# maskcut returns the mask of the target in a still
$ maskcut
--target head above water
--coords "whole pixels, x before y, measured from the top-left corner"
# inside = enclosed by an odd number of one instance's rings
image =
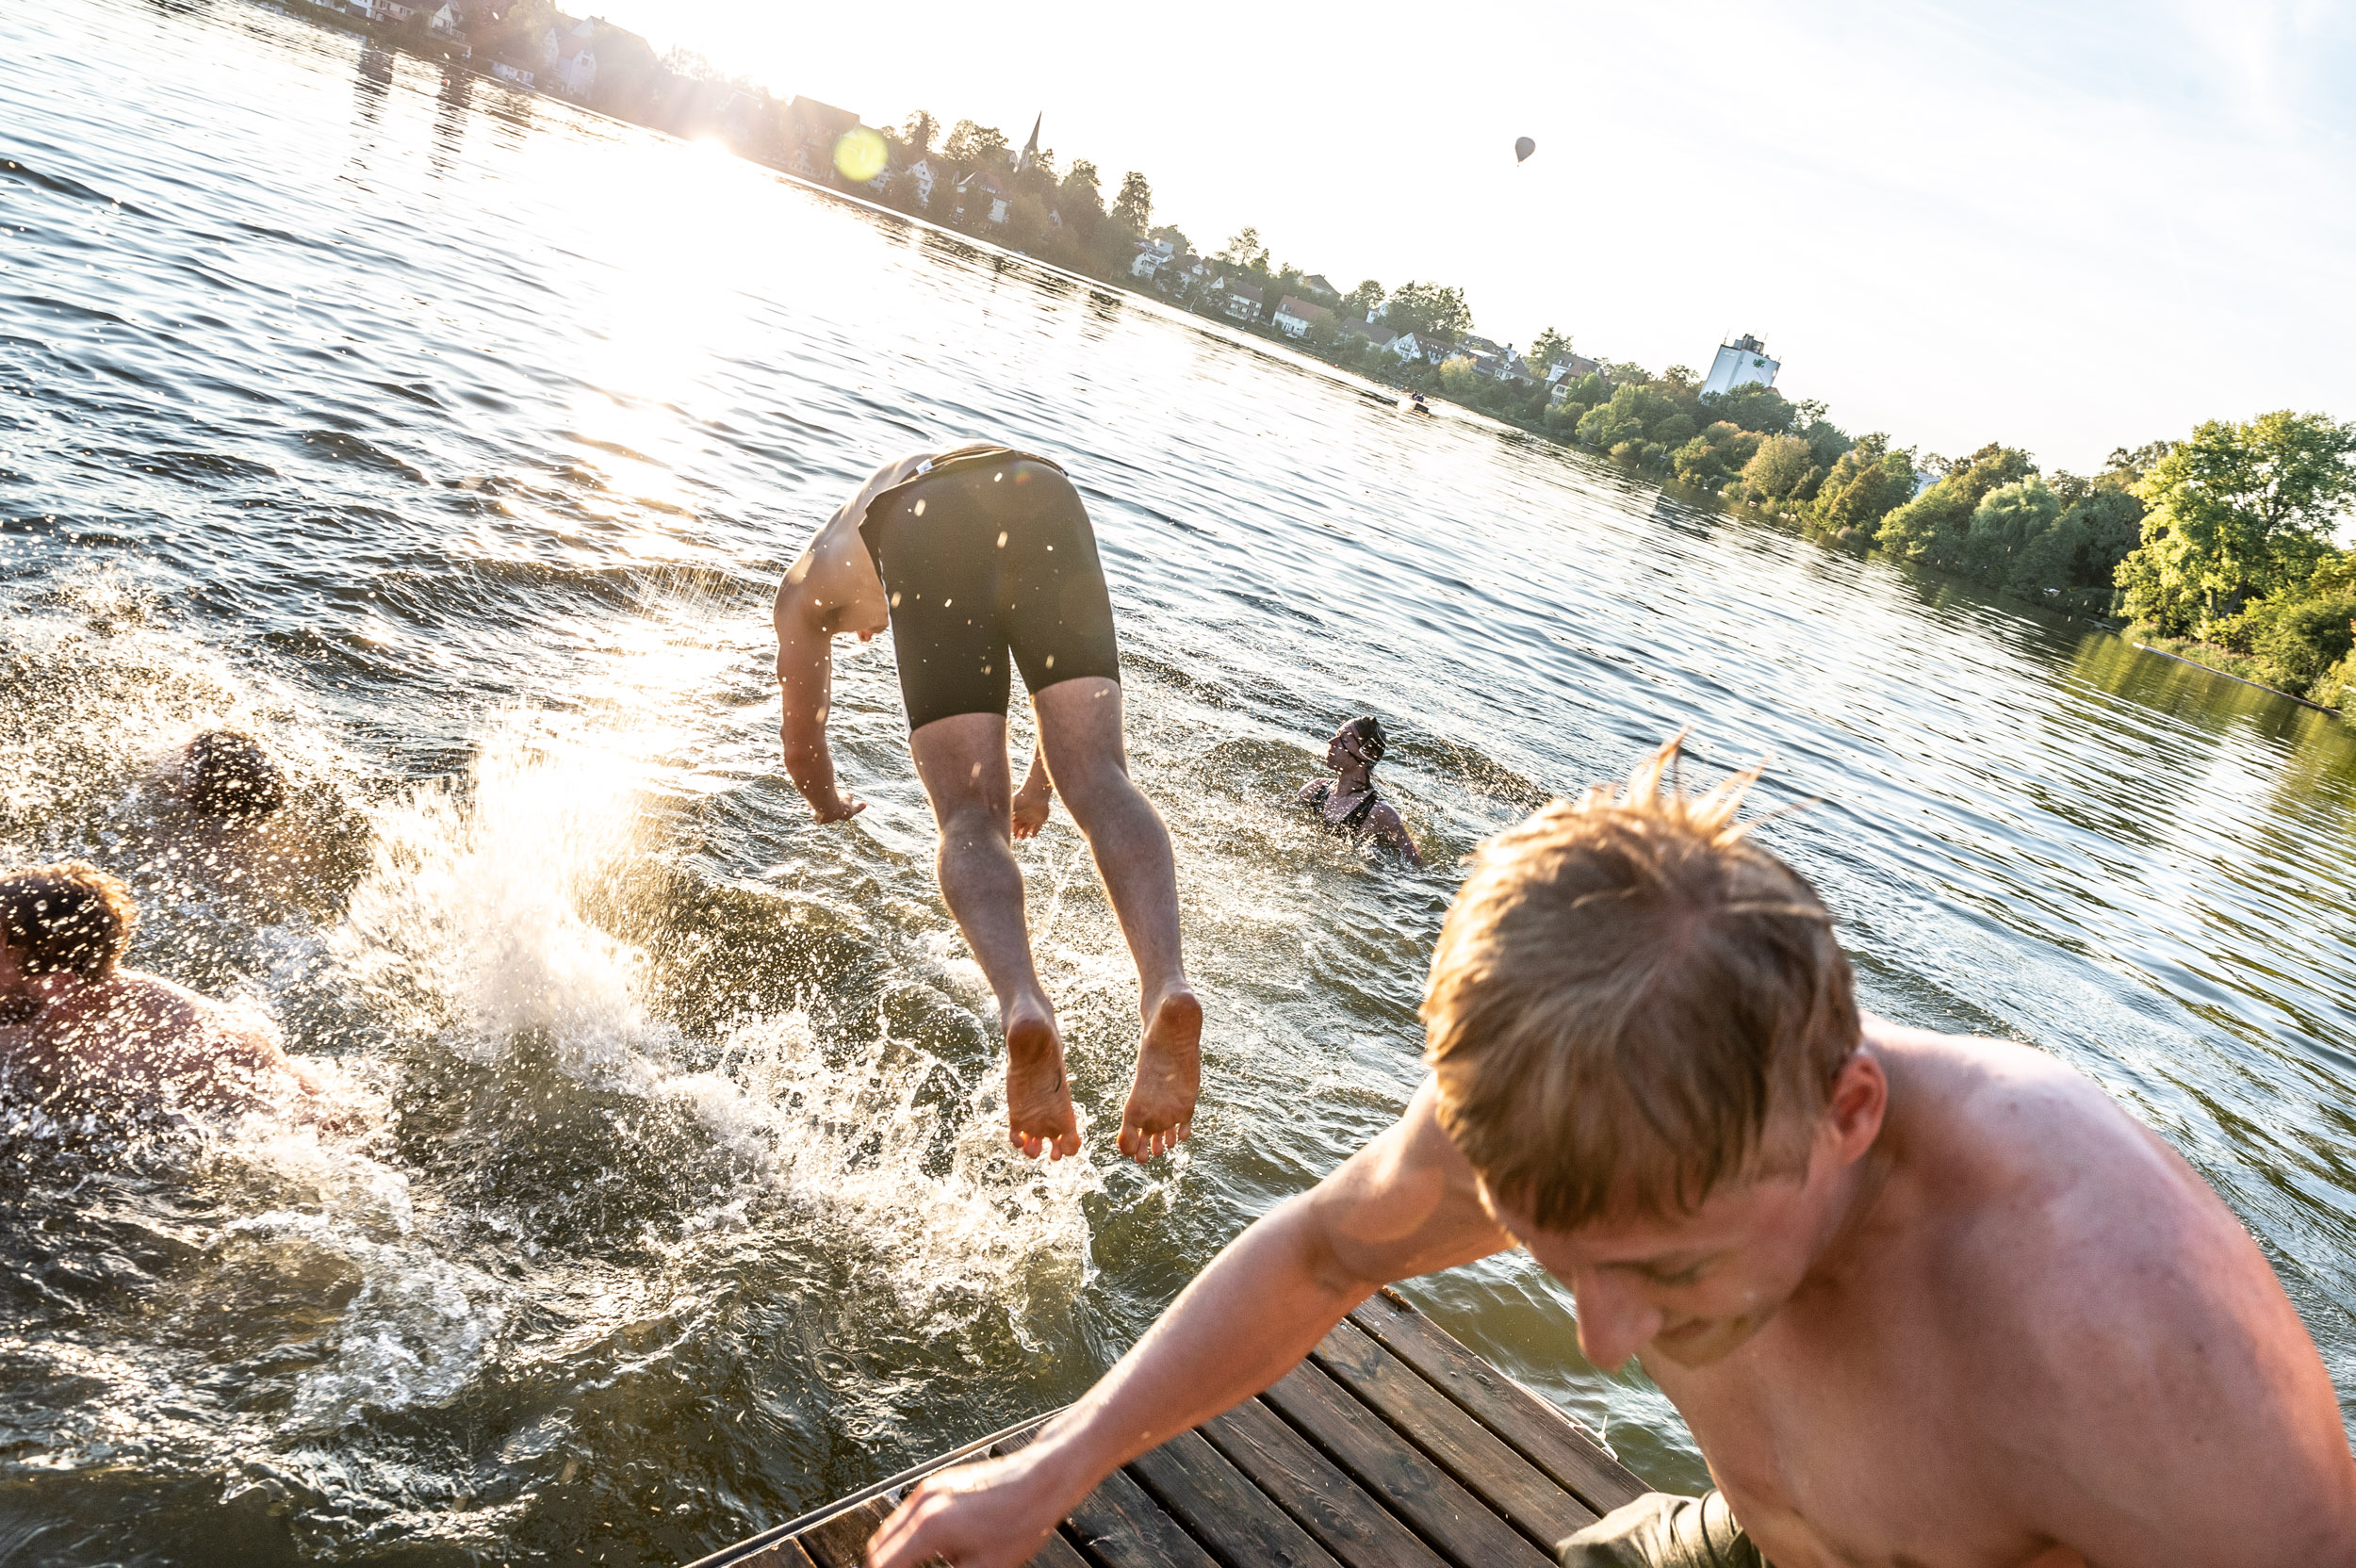
[[[1327,765],[1340,771],[1353,762],[1362,762],[1369,771],[1387,752],[1387,738],[1379,721],[1371,716],[1361,716],[1341,724],[1329,744]]]
[[[276,812],[286,802],[284,771],[257,739],[239,731],[223,729],[205,732],[188,744],[183,759],[183,793],[190,807],[204,815],[233,821],[253,821]]]
[[[0,875],[0,941],[14,972],[27,979],[70,972],[88,979],[104,979],[115,972],[139,918],[137,903],[125,882],[87,862],[75,861],[27,867]]]
[[[1862,1041],[1851,971],[1823,904],[1799,874],[1751,841],[1735,818],[1755,771],[1690,795],[1669,777],[1680,743],[1672,741],[1638,766],[1627,785],[1556,802],[1486,844],[1442,929],[1423,1009],[1442,1124],[1475,1168],[1501,1218],[1581,1296],[1582,1338],[1590,1312],[1581,1275],[1601,1266],[1680,1285],[1694,1256],[1732,1261],[1725,1297],[1660,1321],[1725,1337],[1789,1294],[1824,1241],[1807,1195],[1820,1175],[1861,1156],[1880,1120],[1879,1073]],[[1857,1072],[1873,1080],[1862,1101],[1848,1083]],[[1775,1256],[1743,1256],[1754,1241]]]

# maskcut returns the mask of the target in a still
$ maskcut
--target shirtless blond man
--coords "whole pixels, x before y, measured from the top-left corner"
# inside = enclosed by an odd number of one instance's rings
[[[827,521],[787,573],[775,600],[784,763],[821,822],[847,820],[865,805],[841,792],[827,742],[834,636],[892,630],[912,757],[938,823],[937,874],[945,899],[995,995],[1008,1051],[1009,1141],[1027,1155],[1061,1159],[1081,1148],[1055,1013],[1039,981],[1029,943],[1023,880],[1009,841],[1037,833],[1060,792],[1088,842],[1138,972],[1142,1028],[1137,1068],[1119,1138],[1121,1151],[1142,1163],[1187,1136],[1198,1097],[1201,1008],[1183,970],[1172,849],[1161,818],[1127,775],[1115,626],[1091,527],[1077,493],[1055,464],[1002,447],[978,445],[899,459],[881,467]],[[1023,788],[1012,790],[1006,717],[1015,667],[1031,695],[1039,738]]]
[[[873,1540],[874,1568],[1016,1568],[1070,1507],[1115,1466],[1268,1385],[1379,1285],[1523,1246],[1575,1294],[1581,1349],[1604,1368],[1635,1355],[1685,1417],[1718,1487],[1704,1500],[1648,1494],[1561,1544],[1565,1564],[1908,1568],[2344,1568],[2356,1563],[2356,1465],[2326,1368],[2262,1253],[2215,1193],[2165,1143],[2070,1068],[2021,1045],[1908,1030],[1860,1015],[1829,917],[1809,887],[1733,823],[1745,777],[1698,798],[1661,789],[1670,747],[1617,791],[1555,804],[1489,843],[1444,925],[1424,1005],[1432,1073],[1397,1124],[1318,1185],[1246,1230],[1100,1384],[1016,1456],[941,1474],[920,1486]]]
[[[139,920],[136,903],[123,882],[85,861],[27,867],[0,876],[0,1063],[10,1085],[56,1109],[106,1113],[160,1106],[200,1113],[304,1105],[322,1092],[318,1080],[288,1058],[268,1027],[159,977],[121,968],[120,960]]]

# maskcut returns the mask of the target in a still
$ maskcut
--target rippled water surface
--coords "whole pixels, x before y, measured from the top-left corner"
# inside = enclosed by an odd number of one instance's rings
[[[147,908],[136,961],[270,1014],[358,1107],[355,1127],[98,1138],[0,1106],[0,1556],[19,1561],[681,1560],[1080,1391],[1239,1225],[1320,1174],[1397,1113],[1416,1077],[1418,981],[1464,851],[1551,793],[1614,772],[1682,725],[1714,763],[1775,757],[1767,801],[1822,800],[1767,831],[1836,906],[1872,1006],[1906,1021],[2028,1039],[2095,1075],[2220,1185],[2277,1265],[2347,1396],[2356,1395],[2350,732],[2266,694],[1663,498],[1611,468],[1459,416],[1406,423],[1374,392],[1119,297],[805,190],[750,165],[462,79],[256,8],[65,0],[0,9],[0,859],[82,854],[131,875]],[[937,896],[886,644],[844,662],[836,728],[845,775],[875,806],[849,828],[815,828],[777,767],[765,596],[812,525],[880,457],[979,430],[1066,462],[1096,517],[1122,625],[1137,769],[1176,835],[1190,959],[1209,1006],[1208,1093],[1190,1152],[1146,1173],[1096,1157],[1043,1171],[1002,1150],[989,998]],[[1562,1294],[1513,1259],[1416,1288],[1449,1327],[1596,1426],[1656,1481],[1699,1477],[1681,1427],[1648,1386],[1580,1364]],[[1128,963],[1076,836],[1061,819],[1023,853],[1095,1154],[1117,1125],[1135,1025]],[[270,734],[301,775],[284,840],[244,881],[191,854],[154,769],[198,727],[228,720]],[[1390,876],[1283,811],[1337,719],[1364,710],[1398,737],[1385,775],[1434,870]]]

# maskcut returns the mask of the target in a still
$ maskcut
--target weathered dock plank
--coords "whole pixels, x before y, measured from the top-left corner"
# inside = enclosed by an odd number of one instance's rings
[[[1313,1363],[1305,1363],[1267,1393],[1266,1401],[1350,1472],[1355,1478],[1460,1568],[1545,1568],[1548,1560],[1485,1504]]]
[[[1262,1399],[1254,1399],[1203,1425],[1203,1434],[1349,1568],[1448,1568],[1448,1560],[1440,1556],[1399,1517],[1366,1494],[1363,1476],[1352,1476]],[[1287,1385],[1311,1375],[1298,1369],[1284,1380]]]
[[[1032,1560],[1038,1568],[1546,1568],[1551,1544],[1644,1489],[1584,1428],[1475,1355],[1387,1290],[1353,1313],[1269,1391],[1135,1460],[1081,1501]],[[868,1539],[908,1487],[930,1471],[986,1453],[1009,1454],[1033,1439],[1048,1416],[1039,1416],[905,1472],[706,1559],[692,1568],[861,1568]]]
[[[1394,1293],[1386,1289],[1351,1313],[1350,1320],[1464,1409],[1533,1464],[1600,1516],[1644,1493],[1644,1483],[1611,1456],[1597,1437],[1559,1409],[1481,1359]]]
[[[1139,1457],[1127,1467],[1164,1508],[1215,1556],[1227,1564],[1267,1564],[1273,1568],[1340,1568],[1335,1560],[1248,1478],[1222,1456],[1198,1432],[1189,1430]]]
[[[1595,1513],[1536,1469],[1464,1410],[1346,1319],[1312,1352],[1312,1360],[1366,1405],[1381,1413],[1460,1483],[1517,1527],[1532,1544],[1546,1548],[1595,1520]]]

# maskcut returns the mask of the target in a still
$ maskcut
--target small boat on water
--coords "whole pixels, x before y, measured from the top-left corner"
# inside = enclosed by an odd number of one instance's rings
[[[1303,1362],[1265,1393],[1124,1465],[1080,1503],[1032,1560],[1036,1568],[1211,1568],[1279,1563],[1287,1568],[1546,1568],[1554,1543],[1647,1490],[1589,1430],[1477,1356],[1388,1289],[1352,1312]],[[699,1560],[691,1568],[860,1568],[869,1538],[912,1484],[941,1467],[1021,1447],[1055,1413],[1051,1412],[939,1457]]]

